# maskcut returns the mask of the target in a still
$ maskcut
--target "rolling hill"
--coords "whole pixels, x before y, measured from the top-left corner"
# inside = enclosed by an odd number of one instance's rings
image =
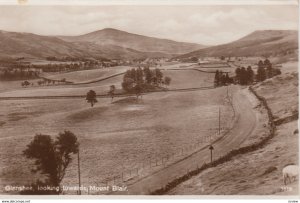
[[[119,30],[110,28],[105,29],[101,30],[82,35],[78,36],[61,36],[58,38],[71,42],[89,42],[94,43],[98,45],[110,45],[119,46],[124,48],[128,48],[142,52],[149,52],[169,54],[182,54],[202,48],[206,47],[195,43],[177,42],[172,40],[155,38],[154,37],[150,37],[134,34]]]
[[[296,53],[298,49],[298,32],[295,30],[259,30],[252,33],[236,41],[229,43],[221,45],[214,46],[202,49],[195,51],[176,57],[178,59],[184,59],[192,57],[201,57],[210,56],[214,57],[227,56],[279,56],[294,53]]]
[[[202,45],[187,43],[177,42],[169,40],[148,37],[129,33],[113,29],[106,29],[94,32],[85,35],[68,37],[68,36],[61,37],[51,36],[44,36],[28,33],[24,33],[0,31],[0,57],[11,57],[16,58],[20,57],[37,58],[55,57],[59,58],[68,56],[69,57],[97,58],[116,59],[134,59],[160,57],[173,57],[177,54],[187,53],[188,51],[199,49]]]
[[[29,33],[22,33],[12,32],[0,31],[0,56],[21,57],[33,57],[44,58],[48,56],[57,56],[61,55],[68,56],[74,56],[74,57],[83,55],[82,50],[78,50],[72,43],[66,42],[58,38],[54,37],[42,36]]]

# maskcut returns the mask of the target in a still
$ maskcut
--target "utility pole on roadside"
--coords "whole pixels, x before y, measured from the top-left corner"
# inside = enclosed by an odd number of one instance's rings
[[[209,149],[211,153],[211,164],[213,159],[212,156],[212,152],[214,149],[214,148],[211,144],[209,148]]]
[[[78,154],[77,152],[78,158],[77,156],[78,160],[78,174],[79,186],[78,195],[81,195],[81,184],[80,169],[80,162],[79,147],[79,142],[78,145]]]

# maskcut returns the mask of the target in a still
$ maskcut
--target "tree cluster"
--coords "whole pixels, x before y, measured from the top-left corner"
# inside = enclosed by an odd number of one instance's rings
[[[140,94],[142,91],[150,89],[154,89],[163,85],[170,85],[171,81],[171,77],[164,77],[162,72],[160,69],[156,68],[151,70],[149,67],[142,68],[138,67],[140,68],[134,68],[126,71],[123,78],[122,87],[126,92],[134,92],[138,94]]]
[[[236,82],[242,85],[246,85],[251,84],[256,81],[256,82],[260,82],[273,77],[277,75],[281,74],[281,73],[280,69],[274,68],[271,62],[267,59],[263,60],[265,61],[260,60],[258,63],[258,66],[256,74],[254,72],[251,67],[252,66],[248,66],[246,70],[245,67],[239,68],[238,68],[235,70],[236,76],[235,75],[236,81]]]
[[[228,72],[224,73],[223,72],[223,71],[216,70],[215,74],[214,83],[216,87],[221,86],[227,85],[233,83],[233,79],[229,77]]]
[[[14,80],[19,80],[30,79],[34,79],[39,77],[39,72],[37,71],[28,71],[21,69],[11,69],[7,68],[0,72],[0,79],[3,80],[9,80],[7,81]]]
[[[272,78],[273,76],[280,75],[281,73],[280,69],[274,68],[271,62],[267,59],[263,60],[265,61],[260,60],[258,63],[257,75],[256,76],[256,81],[263,81],[268,78]]]
[[[21,193],[25,194],[58,194],[62,191],[42,191],[38,190],[38,186],[49,185],[47,186],[59,187],[68,166],[72,160],[71,154],[75,154],[78,153],[78,145],[77,138],[72,132],[68,131],[64,131],[63,133],[59,133],[55,140],[49,135],[37,134],[31,142],[23,153],[27,158],[35,160],[35,168],[31,171],[35,173],[38,172],[47,176],[45,183],[39,180],[31,185],[32,189]]]
[[[254,71],[253,71],[251,66],[248,66],[247,69],[244,67],[238,68],[235,70],[236,78],[235,76],[236,82],[237,83],[243,85],[245,85],[252,84],[254,80]]]

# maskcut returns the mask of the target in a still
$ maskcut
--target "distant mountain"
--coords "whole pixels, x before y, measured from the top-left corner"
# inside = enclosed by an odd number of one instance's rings
[[[122,31],[111,29],[103,29],[105,30],[98,31],[84,35],[73,37],[66,37],[44,36],[28,33],[24,33],[0,31],[0,57],[23,57],[38,58],[55,57],[59,58],[68,56],[69,57],[100,58],[113,59],[131,59],[161,57],[173,57],[180,53],[184,53],[198,49],[203,46],[197,44],[177,42],[169,40],[148,37],[132,34]]]
[[[82,50],[78,50],[72,43],[64,41],[56,37],[50,37],[37,35],[29,33],[22,33],[12,32],[0,31],[0,56],[23,57],[34,57],[43,58],[49,56],[62,56],[60,55],[69,56],[82,56]]]
[[[288,54],[293,53],[298,50],[298,31],[294,30],[259,30],[261,31],[256,31],[236,41],[229,43],[221,45],[213,46],[195,51],[182,55],[175,57],[179,59],[184,59],[192,57],[200,57],[211,56],[215,57],[224,56],[273,56],[284,55]]]
[[[89,42],[94,43],[98,45],[112,45],[121,47],[128,48],[142,52],[152,52],[170,54],[182,54],[190,52],[205,47],[204,45],[200,45],[195,43],[177,42],[172,40],[155,38],[154,37],[150,37],[134,34],[119,30],[110,28],[105,29],[101,30],[82,35],[78,36],[60,36],[60,38],[66,41],[73,42]]]

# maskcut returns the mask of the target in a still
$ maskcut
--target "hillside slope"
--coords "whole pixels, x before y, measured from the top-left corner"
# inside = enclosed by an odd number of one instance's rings
[[[59,58],[64,57],[100,58],[113,59],[135,59],[161,57],[174,57],[178,53],[185,53],[192,50],[198,49],[201,45],[186,43],[182,43],[169,40],[165,40],[137,35],[115,30],[106,29],[105,31],[99,31],[76,37],[66,37],[44,36],[28,33],[24,33],[0,31],[0,57],[11,57],[16,58],[21,57],[38,58],[55,57]]]
[[[57,56],[61,55],[68,56],[75,56],[73,57],[85,55],[82,51],[77,49],[72,43],[64,41],[58,38],[54,37],[50,37],[37,35],[29,33],[22,33],[12,32],[0,31],[0,56],[25,57],[33,57],[31,56],[43,58],[49,56]]]
[[[61,39],[68,41],[75,42],[73,41],[91,42],[100,45],[111,45],[120,46],[126,48],[134,49],[143,52],[160,52],[170,54],[182,54],[202,48],[206,46],[193,43],[177,42],[172,40],[155,38],[154,37],[150,37],[134,34],[123,31],[110,28],[105,29],[101,30],[82,35],[78,36],[60,36]]]
[[[96,44],[89,42],[71,42],[65,41],[57,37],[49,36],[42,36],[34,34],[28,33],[23,33],[0,31],[0,58],[9,57],[16,58],[20,57],[31,58],[39,58],[54,57],[58,58],[67,57],[98,58],[115,59],[132,59],[152,57],[170,57],[175,56],[167,53],[153,52],[143,52],[128,48],[115,45]]]
[[[191,57],[195,57],[216,56],[216,57],[223,56],[277,56],[289,54],[294,53],[298,50],[298,32],[294,30],[259,30],[261,31],[256,31],[236,41],[222,45],[214,46],[202,49],[186,54],[177,57],[175,58],[182,59]]]

